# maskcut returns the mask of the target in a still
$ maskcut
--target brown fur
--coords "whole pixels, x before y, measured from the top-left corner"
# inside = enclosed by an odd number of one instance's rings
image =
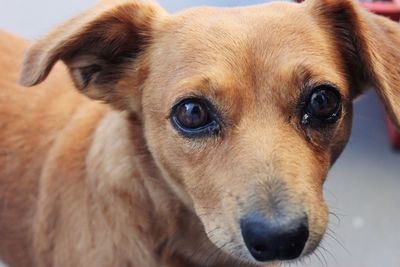
[[[28,43],[4,32],[0,36],[0,258],[11,266],[70,267],[128,266],[132,267],[181,266],[256,266],[242,240],[238,222],[242,216],[255,209],[271,217],[277,205],[290,217],[304,212],[308,215],[310,234],[303,256],[312,253],[325,233],[329,214],[322,195],[322,187],[329,169],[342,151],[349,138],[352,118],[352,100],[370,85],[376,87],[393,121],[400,126],[400,53],[400,30],[396,24],[363,11],[349,0],[310,0],[303,4],[277,3],[244,8],[197,8],[170,16],[157,5],[133,0],[112,1],[108,0],[63,25],[29,49],[24,64],[19,64]],[[219,137],[190,140],[181,137],[170,124],[169,113],[176,100],[193,95],[206,97],[217,105],[226,122]],[[326,80],[337,85],[343,97],[343,115],[337,124],[323,131],[300,127],[298,103],[307,85]],[[24,85],[35,85],[44,81],[52,69],[52,73],[45,82],[32,89],[25,89],[17,84],[19,68],[23,69],[21,81]],[[73,82],[69,79],[64,65],[55,65],[58,60],[65,62]]]

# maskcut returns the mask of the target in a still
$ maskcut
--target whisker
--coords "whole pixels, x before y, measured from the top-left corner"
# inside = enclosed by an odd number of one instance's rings
[[[332,257],[337,264],[338,262],[336,258],[333,253],[332,253],[326,248],[320,245],[319,247]]]
[[[341,248],[343,248],[349,255],[350,253],[349,251],[339,239],[336,234],[332,229],[328,228],[326,234],[327,237],[329,237],[339,244]]]
[[[323,260],[325,265],[323,265],[327,267],[328,265],[328,263],[326,259],[324,254],[321,252],[320,247],[317,249],[317,251],[321,256]]]
[[[322,260],[318,254],[317,252],[319,251],[317,249],[313,254],[314,256],[315,254],[315,256],[321,264],[322,266],[324,264]]]
[[[337,221],[337,224],[340,225],[341,223],[341,219],[338,214],[337,214],[333,212],[329,212],[329,214],[333,216]]]

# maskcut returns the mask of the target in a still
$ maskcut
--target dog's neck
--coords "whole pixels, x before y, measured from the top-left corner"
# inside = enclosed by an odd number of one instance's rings
[[[114,111],[110,111],[101,122],[94,135],[92,144],[86,162],[90,186],[93,196],[110,223],[111,231],[114,235],[115,243],[125,239],[123,246],[130,244],[136,245],[135,239],[139,239],[146,247],[132,247],[127,251],[141,251],[142,255],[149,255],[149,267],[153,257],[158,258],[158,267],[161,260],[167,266],[201,266],[200,262],[207,258],[206,254],[216,250],[206,236],[199,219],[176,195],[162,176],[147,148],[143,133],[142,123],[136,116]]]

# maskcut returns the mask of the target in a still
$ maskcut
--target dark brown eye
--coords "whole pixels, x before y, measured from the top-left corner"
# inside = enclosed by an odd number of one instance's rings
[[[304,124],[310,124],[314,123],[323,124],[328,124],[336,122],[340,116],[341,110],[341,98],[340,94],[337,89],[332,86],[328,85],[324,85],[316,87],[310,95],[307,106],[303,115],[302,122]]]
[[[188,103],[184,103],[177,108],[176,113],[176,117],[181,126],[188,129],[194,129],[199,128],[205,126],[208,122],[208,117],[209,117],[207,109],[204,105],[204,104],[197,102],[186,102]]]
[[[174,127],[181,133],[187,137],[199,137],[216,133],[219,129],[219,125],[216,114],[213,107],[207,101],[199,99],[188,99],[181,102],[173,108],[171,119]]]

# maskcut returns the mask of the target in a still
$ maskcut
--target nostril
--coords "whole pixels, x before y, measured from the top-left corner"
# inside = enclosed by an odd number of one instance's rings
[[[302,218],[301,220],[291,220],[291,222],[283,225],[276,221],[270,222],[260,215],[252,215],[241,220],[241,228],[244,241],[251,255],[258,261],[264,262],[278,260],[289,260],[294,259],[300,256],[308,239],[309,235],[307,219]]]
[[[250,244],[249,250],[250,252],[256,260],[261,261],[266,261],[263,259],[265,259],[271,256],[273,250],[271,250],[268,246],[261,244],[256,245],[252,246]]]
[[[257,244],[254,246],[254,249],[257,253],[261,253],[265,251],[268,251],[269,250],[267,246],[262,244]]]

